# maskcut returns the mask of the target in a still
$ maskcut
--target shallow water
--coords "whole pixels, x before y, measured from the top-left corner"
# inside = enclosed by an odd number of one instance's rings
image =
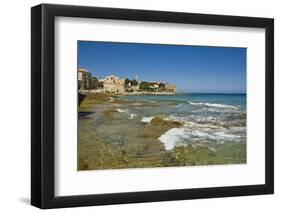
[[[221,143],[228,142],[246,142],[246,95],[236,94],[227,95],[223,94],[181,94],[183,95],[165,96],[126,96],[125,99],[132,101],[136,103],[143,101],[160,104],[157,106],[149,108],[128,107],[129,112],[134,114],[140,116],[142,121],[149,122],[153,116],[160,116],[164,119],[183,122],[183,127],[166,132],[160,139],[164,144],[170,144],[168,150],[177,145],[183,145],[186,143],[191,143],[200,141],[200,143],[217,142]],[[171,143],[174,144],[171,148]]]
[[[80,169],[134,168],[168,166],[199,165],[246,163],[246,95],[236,94],[180,94],[182,95],[144,96],[123,96],[117,97],[129,101],[125,104],[116,104],[111,102],[103,104],[95,105],[92,110],[96,112],[84,117],[79,120],[79,163],[86,166],[81,166]],[[180,122],[181,126],[170,128],[164,128],[160,126],[155,126],[151,122],[154,117],[162,118],[163,120]],[[114,109],[114,111],[106,116],[103,112],[109,109]]]

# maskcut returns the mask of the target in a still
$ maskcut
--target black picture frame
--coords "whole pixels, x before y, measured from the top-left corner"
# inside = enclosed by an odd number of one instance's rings
[[[46,4],[42,4],[31,8],[31,204],[42,209],[51,208],[69,207],[114,204],[165,201],[174,200],[236,196],[268,194],[274,193],[274,20],[270,18],[264,18],[231,16],[185,13],[141,10],[123,9],[118,9],[97,7],[75,6]],[[55,184],[54,156],[55,130],[55,108],[54,61],[55,57],[54,36],[54,26],[55,16],[109,19],[154,22],[191,24],[244,27],[259,28],[264,28],[266,33],[265,64],[266,105],[265,166],[265,184],[258,185],[232,186],[205,188],[152,191],[121,193],[65,196],[56,197],[54,194]]]

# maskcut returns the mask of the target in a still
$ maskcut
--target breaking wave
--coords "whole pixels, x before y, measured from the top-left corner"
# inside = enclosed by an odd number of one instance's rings
[[[133,113],[130,114],[130,119],[134,119],[137,115]]]
[[[141,121],[142,122],[146,123],[150,123],[155,116],[150,116],[152,117],[143,117]]]
[[[128,110],[124,109],[121,109],[117,108],[117,110],[116,108],[117,112],[122,113],[128,113]]]
[[[183,127],[181,128],[173,128],[167,131],[158,138],[164,145],[166,150],[172,150],[174,147],[179,146],[186,145],[190,142],[191,143],[199,140],[202,142],[206,142],[206,140],[212,140],[218,142],[224,143],[225,142],[238,142],[241,137],[242,136],[230,134],[223,131],[213,132],[205,132],[197,130],[191,130]]]
[[[133,113],[130,113],[127,109],[123,109],[117,108],[117,110],[116,108],[117,112],[122,113],[129,115],[129,119],[134,119],[137,115]]]
[[[239,110],[239,107],[238,107],[231,105],[222,104],[208,103],[198,102],[198,103],[187,101],[189,104],[194,105],[206,106],[210,107],[221,108],[234,109]]]
[[[164,145],[166,150],[171,150],[180,143],[181,143],[182,139],[183,138],[188,139],[189,137],[190,136],[186,135],[184,130],[180,128],[172,128],[159,137],[159,139]]]

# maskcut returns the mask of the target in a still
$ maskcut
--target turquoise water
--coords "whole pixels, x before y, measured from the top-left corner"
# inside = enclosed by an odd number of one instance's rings
[[[121,112],[126,112],[132,120],[137,120],[144,123],[149,122],[155,117],[157,116],[167,120],[181,121],[184,125],[180,128],[175,128],[168,131],[159,138],[165,145],[167,149],[171,149],[179,145],[184,145],[188,143],[211,143],[209,142],[222,143],[231,142],[235,143],[239,142],[246,143],[246,94],[180,94],[178,95],[155,95],[147,96],[124,96],[123,98],[134,103],[132,105],[120,108]],[[151,103],[152,107],[139,107],[139,103]]]
[[[246,163],[246,137],[247,133],[246,122],[246,95],[236,94],[178,94],[180,95],[120,96],[113,95],[106,101],[99,104],[94,104],[89,111],[79,118],[78,127],[78,135],[79,139],[78,148],[78,170],[105,169],[136,168],[141,168],[175,166],[212,165]]]
[[[246,109],[246,94],[211,94],[199,93],[195,93],[193,94],[189,94],[167,95],[156,95],[130,96],[125,96],[124,98],[128,100],[139,101],[150,101],[165,102],[174,101],[178,103],[196,102],[199,103],[207,103],[220,104],[231,105],[239,107],[245,111]]]

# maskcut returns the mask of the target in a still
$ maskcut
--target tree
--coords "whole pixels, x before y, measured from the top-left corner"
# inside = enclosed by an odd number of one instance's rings
[[[97,89],[98,87],[98,79],[95,77],[91,77],[91,89]]]
[[[147,92],[150,88],[149,89],[150,83],[148,82],[141,82],[140,87],[141,90],[146,90]]]
[[[127,88],[129,84],[130,82],[130,81],[127,77],[125,80],[125,85]]]
[[[165,84],[164,83],[160,83],[159,85],[159,89],[160,91],[164,91],[165,89]]]
[[[132,87],[133,86],[137,86],[138,84],[137,80],[133,79],[131,82]]]
[[[100,89],[102,89],[104,87],[103,82],[98,82],[97,84],[97,88]]]

